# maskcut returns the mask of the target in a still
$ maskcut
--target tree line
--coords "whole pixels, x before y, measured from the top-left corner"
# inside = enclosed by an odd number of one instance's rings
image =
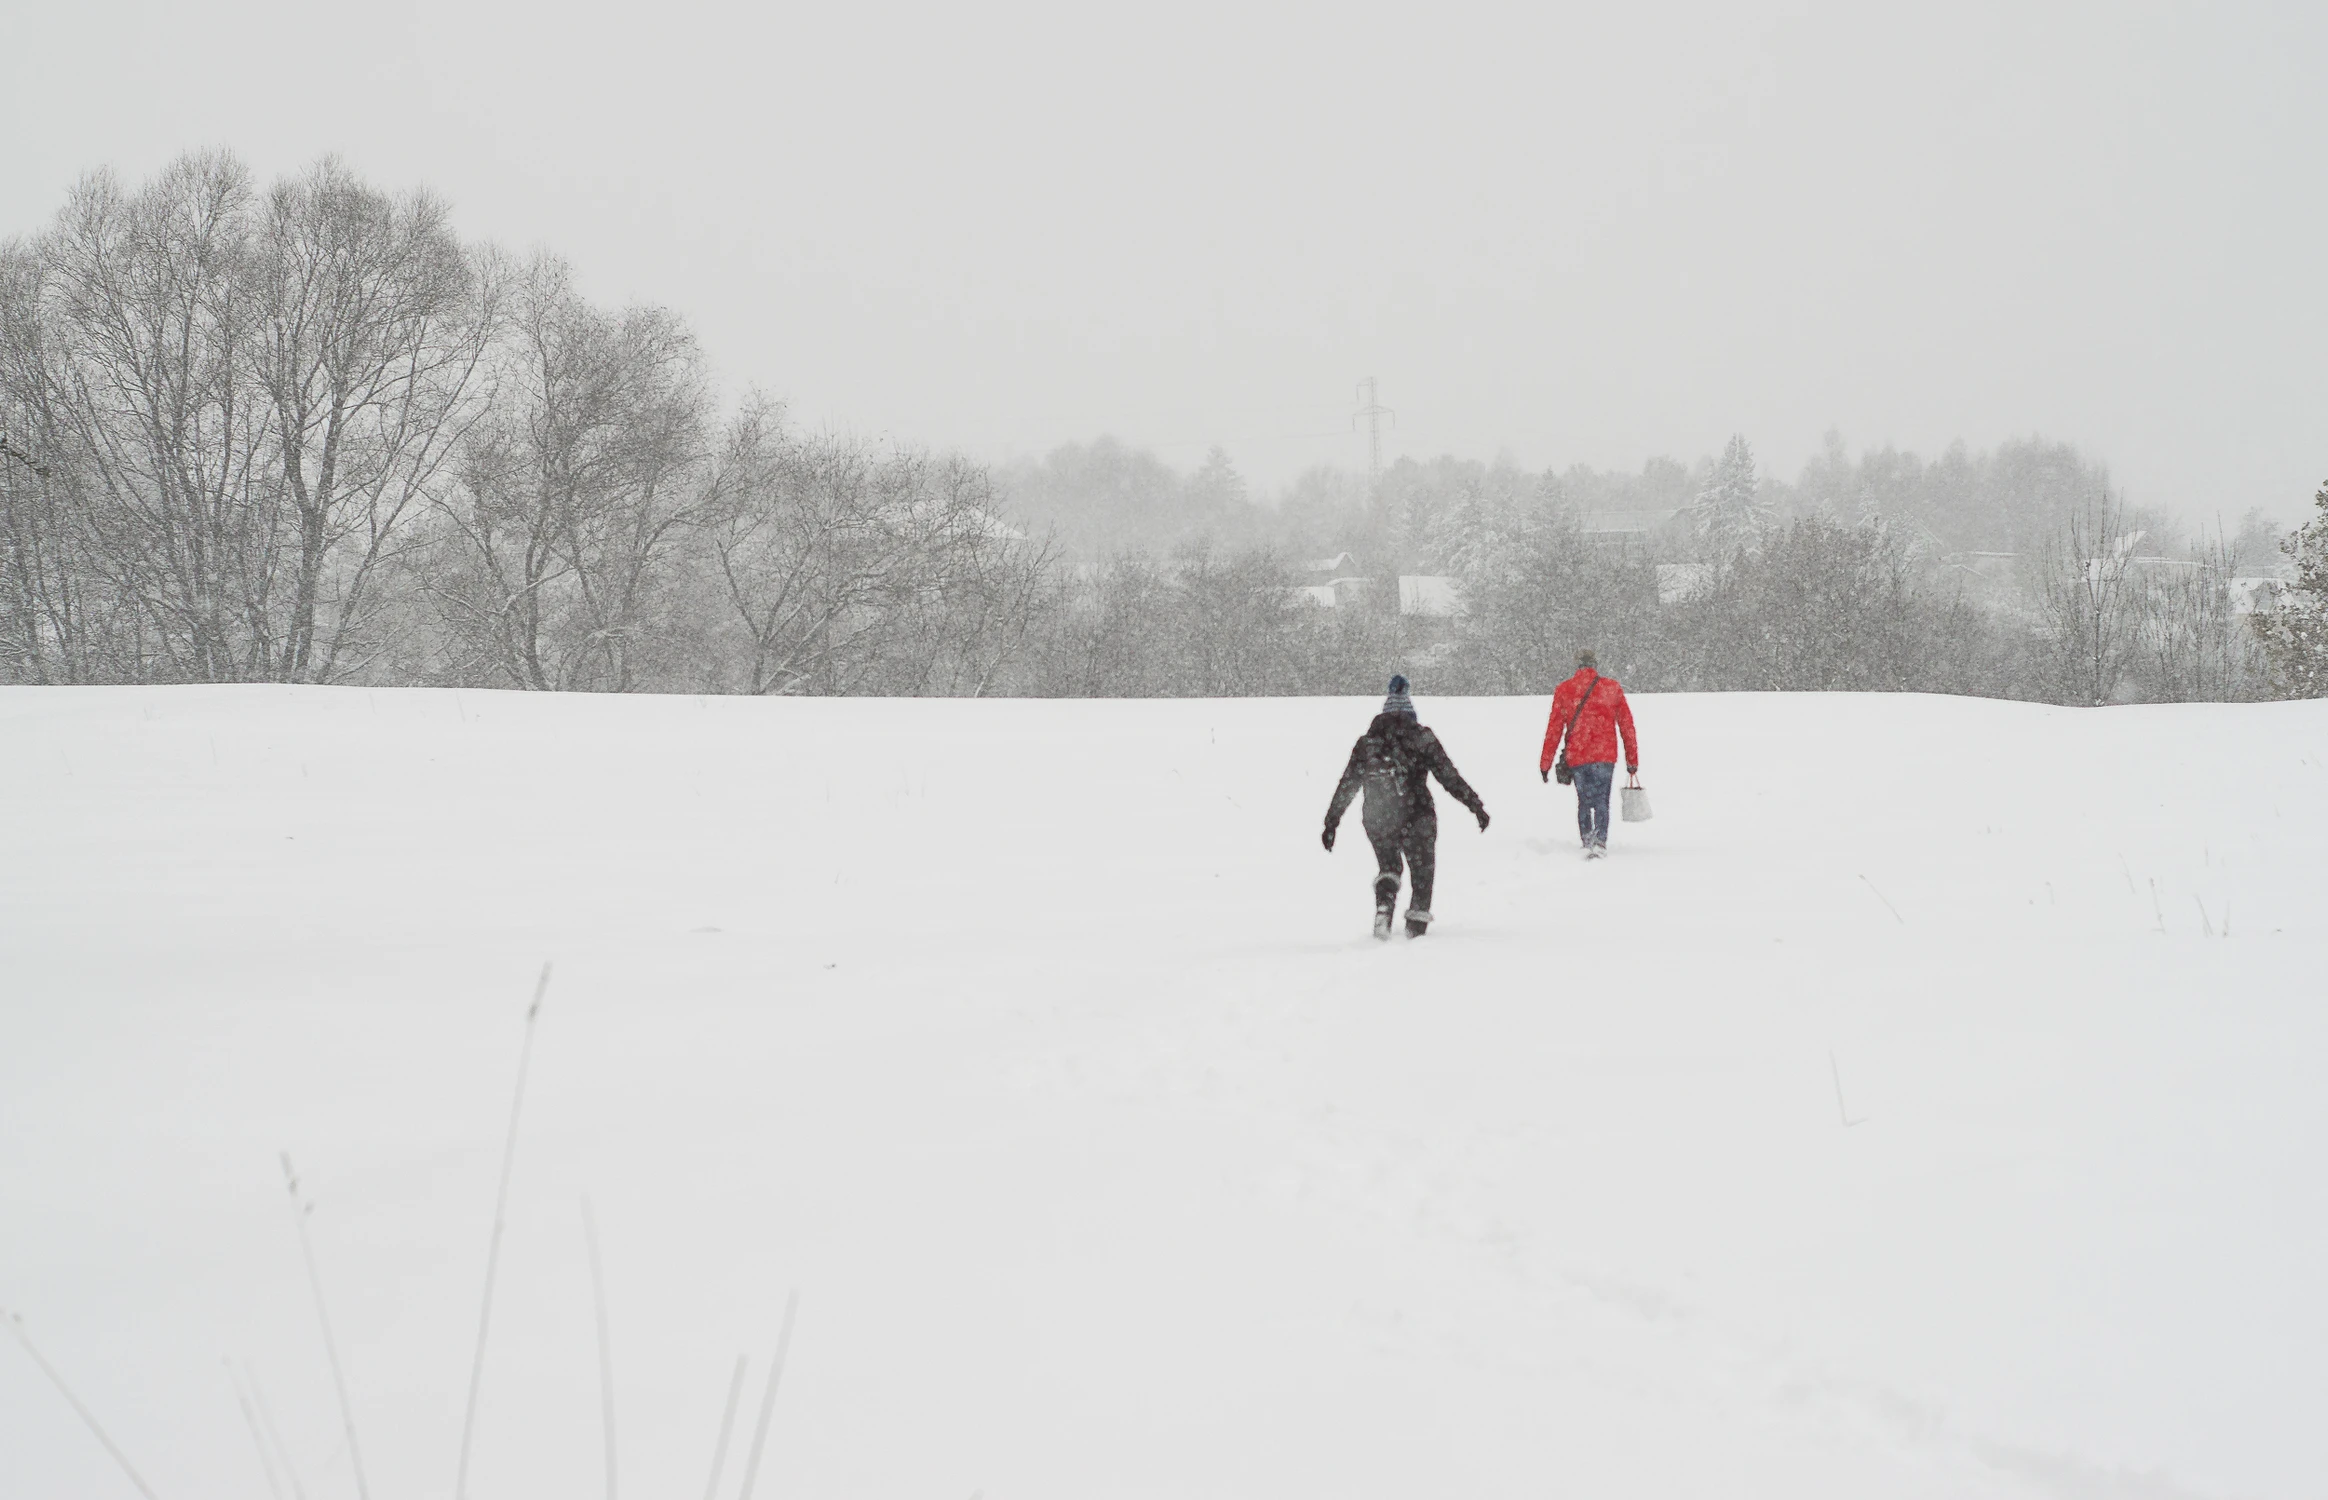
[[[1002,523],[990,475],[966,460],[791,428],[778,404],[754,395],[723,414],[694,334],[668,309],[594,306],[555,256],[520,259],[457,238],[444,205],[423,193],[382,194],[331,160],[262,190],[230,155],[190,155],[134,191],[102,172],[80,183],[48,231],[0,250],[0,674],[25,682],[389,682],[490,684],[532,689],[950,693],[989,691],[1018,653],[1052,569],[1046,552]]]
[[[1852,457],[1833,433],[1792,484],[1761,473],[1743,436],[1693,467],[1658,457],[1634,475],[1444,458],[1394,463],[1375,485],[1327,468],[1305,474],[1271,507],[1252,501],[1221,451],[1186,476],[1119,442],[1072,445],[1007,472],[1013,493],[1031,496],[1085,559],[1077,617],[1095,658],[1080,674],[1036,674],[1051,692],[1362,692],[1391,660],[1425,673],[1437,692],[1543,692],[1586,644],[1630,683],[1652,690],[1926,691],[2084,704],[2256,698],[2323,691],[2318,630],[2327,526],[2288,536],[2252,511],[2233,529],[2191,535],[2169,514],[2128,504],[2105,469],[2066,444],[2028,437],[1979,454],[1958,445],[1931,461],[1889,447]],[[1214,598],[1225,570],[1244,569],[1250,598],[1309,579],[1295,560],[1348,552],[1375,583],[1352,607],[1243,619]],[[1402,617],[1390,581],[1402,573],[1445,576],[1465,606],[1453,619]],[[2271,596],[2257,595],[2253,575],[2289,573]],[[1224,635],[1262,649],[1227,653],[1212,638]]]
[[[1835,435],[1791,485],[1759,472],[1743,437],[1693,467],[1657,458],[1632,475],[1443,459],[1395,464],[1376,481],[1318,468],[1263,503],[1219,449],[1188,474],[1110,438],[1003,465],[795,426],[768,396],[724,402],[687,323],[665,308],[597,306],[562,260],[462,241],[438,199],[379,191],[331,159],[265,187],[230,154],[190,155],[134,189],[102,171],[83,179],[46,231],[0,245],[0,680],[29,683],[276,682],[499,686],[535,690],[1106,696],[1366,693],[1399,666],[1436,692],[1543,692],[1584,644],[1641,689],[1919,690],[2089,703],[2328,692],[2321,663],[2328,519],[2284,540],[2295,571],[2271,616],[2242,615],[2233,579],[2276,561],[2281,538],[2257,515],[2208,540],[2125,504],[2104,471],[2067,446],[2028,438],[1983,454],[1849,453]],[[1353,552],[1374,584],[1336,609],[1310,603],[1304,560]],[[1394,581],[1416,573],[1451,579],[1459,614],[1402,614]]]

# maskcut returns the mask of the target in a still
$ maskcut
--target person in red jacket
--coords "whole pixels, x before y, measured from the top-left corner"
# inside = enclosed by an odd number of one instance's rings
[[[1586,859],[1605,857],[1610,803],[1618,739],[1621,734],[1628,774],[1638,773],[1639,759],[1634,722],[1620,682],[1598,673],[1596,654],[1590,649],[1578,653],[1576,673],[1556,689],[1541,754],[1540,774],[1548,782],[1557,759],[1571,772],[1577,797],[1579,829]],[[1564,734],[1567,749],[1560,753]]]

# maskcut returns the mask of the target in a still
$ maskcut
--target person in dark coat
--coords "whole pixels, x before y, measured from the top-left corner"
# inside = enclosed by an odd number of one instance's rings
[[[1434,732],[1419,724],[1404,675],[1392,677],[1383,708],[1354,746],[1326,815],[1322,843],[1329,852],[1334,848],[1338,827],[1351,802],[1364,790],[1362,824],[1376,856],[1374,937],[1387,940],[1401,880],[1402,860],[1413,881],[1405,920],[1407,937],[1416,938],[1428,932],[1435,875],[1436,810],[1428,779],[1435,775],[1446,791],[1473,812],[1483,833],[1490,817],[1478,795],[1460,775]]]

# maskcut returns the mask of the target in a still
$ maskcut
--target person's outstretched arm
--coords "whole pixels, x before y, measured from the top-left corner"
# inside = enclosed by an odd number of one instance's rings
[[[1479,796],[1457,770],[1436,734],[1426,729],[1424,733],[1426,764],[1431,774],[1435,775],[1447,792],[1472,811],[1483,832],[1489,824],[1489,816]]]
[[[1327,850],[1332,851],[1339,824],[1361,787],[1361,760],[1364,742],[1363,737],[1354,746],[1345,769],[1330,802],[1325,819],[1322,843]]]
[[[1626,768],[1629,774],[1639,770],[1639,757],[1634,722],[1628,702],[1620,686],[1616,693],[1617,700],[1614,712],[1625,754]]]

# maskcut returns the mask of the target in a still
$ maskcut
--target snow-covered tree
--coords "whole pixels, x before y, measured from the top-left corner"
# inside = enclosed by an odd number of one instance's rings
[[[1511,693],[1547,692],[1572,670],[1577,649],[1595,647],[1606,670],[1631,673],[1655,631],[1658,574],[1649,554],[1637,548],[1597,546],[1586,539],[1557,480],[1540,485],[1532,506],[1480,507],[1481,523],[1463,548],[1449,555],[1466,606],[1456,636],[1481,689]]]
[[[1761,494],[1752,451],[1742,434],[1733,434],[1714,467],[1709,480],[1696,499],[1692,517],[1699,538],[1718,552],[1726,553],[1752,546],[1770,519],[1770,508]]]
[[[2281,548],[2294,564],[2293,588],[2282,592],[2280,606],[2271,613],[2253,617],[2280,690],[2299,697],[2328,696],[2328,484],[2315,494],[2316,517],[2284,540]]]
[[[1215,445],[1209,451],[1203,464],[1191,478],[1187,488],[1188,501],[1193,511],[1206,516],[1221,516],[1243,508],[1249,500],[1247,483],[1224,448]]]

